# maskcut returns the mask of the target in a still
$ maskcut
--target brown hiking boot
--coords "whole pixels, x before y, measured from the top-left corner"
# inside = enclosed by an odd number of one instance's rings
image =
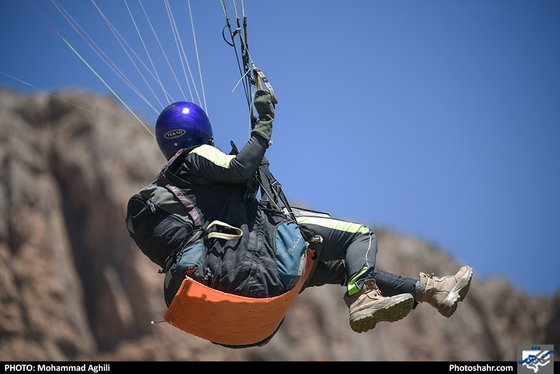
[[[448,318],[455,312],[458,303],[464,299],[469,289],[473,274],[473,269],[468,266],[463,266],[456,275],[441,277],[435,277],[434,274],[429,275],[425,273],[420,273],[420,283],[415,296],[415,300],[419,302],[427,302],[438,310],[440,314]]]
[[[384,321],[393,322],[404,318],[412,309],[414,299],[411,294],[402,294],[390,297],[383,297],[374,279],[368,279],[365,282],[362,290],[351,296],[345,295],[344,300],[350,311],[350,325],[353,331],[360,333],[373,329],[378,322]]]

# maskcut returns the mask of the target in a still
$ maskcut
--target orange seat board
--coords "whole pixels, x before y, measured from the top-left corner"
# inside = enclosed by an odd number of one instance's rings
[[[267,298],[252,298],[222,292],[206,286],[188,277],[183,282],[164,317],[165,321],[182,330],[194,335],[218,344],[240,346],[254,344],[262,341],[274,333],[284,318],[301,289],[312,268],[312,255],[308,249],[304,273],[294,287],[289,291],[279,296]]]

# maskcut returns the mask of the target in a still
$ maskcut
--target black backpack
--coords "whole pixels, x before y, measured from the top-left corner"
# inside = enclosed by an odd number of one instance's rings
[[[155,180],[130,198],[127,207],[127,215],[126,224],[130,235],[141,250],[148,258],[162,268],[162,272],[166,272],[169,267],[168,261],[176,251],[185,246],[197,228],[194,219],[187,209],[181,202],[174,192],[174,188],[168,182],[165,175],[169,166],[175,158],[172,158],[164,167]]]
[[[180,260],[186,255],[192,257],[186,260],[192,264],[193,271],[202,263],[209,247],[208,240],[204,240],[208,235],[209,224],[205,228],[201,223],[201,215],[198,211],[182,193],[181,189],[169,181],[174,179],[170,169],[172,164],[185,151],[180,151],[170,159],[153,182],[131,197],[128,203],[126,224],[130,235],[144,254],[152,261],[161,267],[160,273],[167,273],[164,285],[164,297],[168,306],[172,301],[185,276],[184,267],[180,272],[175,262],[179,254]],[[282,191],[281,184],[271,175],[266,158],[249,184],[253,186],[249,195],[255,198],[260,187],[261,193],[260,205],[263,209],[290,216],[285,222],[292,222],[278,226],[276,236],[281,236],[286,243],[292,243],[296,240],[300,240],[304,243],[309,241],[314,234],[306,229],[301,230]],[[295,278],[302,269],[299,259],[303,257],[303,246],[286,257],[287,245],[285,249],[276,241],[277,250],[281,256],[277,261],[279,272]],[[279,206],[279,201],[283,202],[283,207]],[[219,247],[221,243],[215,243]]]

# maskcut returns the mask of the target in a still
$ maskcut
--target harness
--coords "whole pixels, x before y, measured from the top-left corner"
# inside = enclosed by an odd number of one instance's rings
[[[296,258],[301,274],[291,289],[277,296],[271,297],[249,297],[221,291],[198,282],[191,273],[181,274],[176,279],[172,268],[166,271],[166,283],[169,278],[177,286],[167,287],[171,291],[164,321],[186,332],[220,345],[236,348],[265,345],[271,339],[279,328],[294,301],[303,288],[313,269],[315,256],[322,239],[299,228],[299,236],[305,241],[303,262]],[[282,190],[282,186],[274,177],[268,167],[268,162],[263,162],[253,178],[257,181],[250,184],[261,190],[259,205],[263,210],[273,211],[290,216],[292,221],[297,224],[297,220]],[[209,238],[238,241],[243,235],[243,231],[224,222],[214,220],[203,230]],[[158,179],[172,193],[181,201],[189,214],[200,220],[188,198],[165,177],[163,172]],[[209,229],[215,226],[228,229],[215,232]],[[184,152],[179,151],[169,162],[169,165]],[[257,191],[249,192],[252,198],[256,198]],[[285,253],[277,244],[277,253]],[[170,255],[168,261],[174,261],[175,255]],[[194,236],[195,240],[201,236]]]
[[[303,275],[291,290],[279,296],[268,298],[253,298],[240,296],[222,292],[203,285],[188,276],[184,281],[164,316],[164,320],[175,327],[189,333],[217,344],[237,348],[253,346],[261,346],[267,343],[279,328],[292,304],[301,290],[311,271],[313,264],[314,251],[308,248],[306,256],[306,263]]]

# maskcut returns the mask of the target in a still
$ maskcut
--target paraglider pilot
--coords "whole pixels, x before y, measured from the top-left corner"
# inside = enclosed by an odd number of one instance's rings
[[[252,130],[250,139],[240,151],[227,154],[215,147],[211,124],[205,112],[193,103],[181,102],[170,105],[160,115],[156,124],[156,136],[160,149],[169,161],[181,153],[175,162],[174,174],[177,178],[168,182],[181,181],[183,196],[192,205],[189,213],[193,226],[183,232],[184,239],[190,238],[196,230],[216,220],[232,225],[223,230],[228,231],[239,226],[247,238],[260,221],[255,216],[257,201],[249,197],[255,183],[254,176],[262,164],[269,164],[264,155],[271,139],[275,110],[269,92],[260,90],[255,95],[254,105],[259,117]],[[327,215],[305,214],[296,217],[299,228],[322,238],[322,246],[315,259],[316,263],[304,287],[338,284],[345,287],[343,299],[349,309],[350,328],[356,332],[363,332],[373,329],[380,321],[392,322],[402,319],[419,303],[428,303],[445,317],[450,317],[467,294],[474,271],[470,266],[461,267],[456,274],[442,277],[421,273],[417,279],[403,277],[378,269],[376,263],[378,244],[374,231],[362,224],[337,220]],[[281,276],[274,250],[256,252],[254,243],[242,244],[240,239],[232,247],[204,248],[208,240],[190,240],[197,245],[182,246],[183,253],[171,248],[166,253],[165,260],[154,261],[167,268],[185,260],[184,248],[199,248],[189,266],[179,266],[181,272],[200,282],[225,292],[258,298],[276,296],[287,290],[288,286]],[[177,198],[176,205],[183,204]]]

